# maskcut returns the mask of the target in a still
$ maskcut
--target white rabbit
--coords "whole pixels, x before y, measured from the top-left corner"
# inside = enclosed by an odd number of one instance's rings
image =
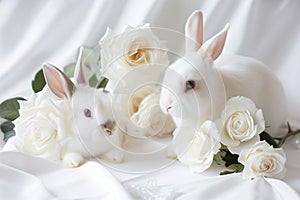
[[[266,131],[275,136],[280,135],[285,122],[286,112],[286,103],[285,96],[282,85],[278,79],[266,65],[254,59],[235,55],[221,56],[227,35],[228,25],[221,31],[202,45],[203,34],[202,30],[203,20],[201,11],[196,11],[191,14],[186,23],[185,28],[186,43],[185,56],[172,64],[166,71],[163,82],[164,87],[161,92],[161,99],[160,101],[161,109],[171,114],[178,128],[183,123],[201,123],[207,119],[220,117],[225,103],[230,97],[237,96],[244,96],[253,100],[258,108],[262,108],[266,123]]]
[[[94,89],[89,86],[84,73],[85,68],[82,59],[82,54],[83,50],[81,47],[75,70],[75,85],[61,70],[50,64],[44,64],[43,68],[46,81],[48,86],[54,95],[69,102],[73,111],[74,121],[74,126],[75,133],[68,135],[69,139],[63,144],[61,144],[62,152],[62,158],[65,166],[72,167],[77,167],[85,160],[83,159],[93,156],[100,156],[111,162],[121,162],[123,159],[123,153],[117,149],[122,143],[122,136],[116,128],[115,130],[115,122],[113,118],[110,101],[108,94],[101,90]]]

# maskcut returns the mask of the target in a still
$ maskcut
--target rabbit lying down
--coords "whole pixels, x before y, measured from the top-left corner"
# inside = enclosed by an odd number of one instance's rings
[[[230,97],[237,96],[244,96],[253,100],[258,108],[262,109],[266,121],[267,131],[273,136],[278,136],[283,133],[286,116],[286,103],[285,96],[282,85],[278,79],[266,65],[254,59],[235,55],[221,55],[225,42],[229,26],[228,25],[221,31],[202,45],[203,31],[202,32],[203,21],[202,13],[196,10],[187,20],[185,28],[186,43],[185,56],[175,62],[166,70],[163,82],[164,87],[161,92],[161,98],[160,103],[162,110],[171,114],[177,126],[186,121],[194,123],[201,123],[213,116],[211,112],[216,112],[216,117],[220,117],[220,114],[224,108],[224,104]],[[219,84],[220,80],[222,84]]]
[[[108,94],[102,91],[91,88],[85,78],[82,57],[83,48],[81,49],[75,70],[75,85],[61,70],[50,64],[44,64],[43,69],[47,84],[45,89],[36,95],[43,95],[48,92],[53,93],[50,101],[55,109],[52,111],[58,113],[59,118],[53,126],[59,127],[51,143],[56,148],[49,148],[44,145],[43,153],[38,152],[37,156],[45,157],[47,159],[57,161],[62,161],[64,166],[69,167],[76,167],[82,164],[86,158],[99,157],[111,162],[121,162],[123,159],[123,153],[118,150],[123,140],[122,136],[116,128],[111,108],[110,101]],[[19,141],[21,149],[28,153],[36,154],[37,151],[30,151],[31,147],[36,144],[26,140],[26,136],[22,135],[22,130],[18,130],[18,126],[21,122],[22,116],[21,112],[20,119],[16,123],[16,135]],[[45,133],[38,133],[35,137],[39,137]],[[41,105],[38,109],[42,109],[46,105]],[[58,153],[54,156],[49,156],[54,152]],[[45,100],[41,97],[41,101]]]

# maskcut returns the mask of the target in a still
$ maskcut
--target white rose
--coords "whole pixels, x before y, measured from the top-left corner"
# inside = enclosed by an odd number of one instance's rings
[[[45,89],[38,93],[32,95],[28,101],[20,101],[20,116],[14,121],[17,141],[17,146],[21,151],[29,153],[29,154],[53,160],[59,160],[61,152],[60,144],[72,130],[69,128],[73,127],[73,116],[71,112],[70,104],[65,101],[56,99],[46,87]],[[65,122],[69,127],[64,126]]]
[[[226,104],[219,123],[221,135],[221,143],[226,144],[231,153],[238,154],[245,148],[248,148],[254,144],[259,141],[259,135],[265,128],[265,123],[262,111],[261,109],[257,109],[254,103],[249,98],[238,96],[239,97],[234,97],[228,100]]]
[[[178,157],[179,161],[186,165],[188,165],[192,171],[199,173],[200,173],[209,168],[213,161],[214,154],[216,154],[221,146],[219,140],[218,141],[219,135],[219,133],[216,126],[213,122],[208,120],[203,123],[198,131],[193,136],[186,149]]]
[[[282,148],[274,148],[264,141],[259,141],[250,148],[250,149],[242,151],[239,157],[238,161],[244,165],[243,176],[248,179],[251,179],[257,177],[268,177],[281,179],[284,178],[286,171],[285,164],[286,160],[286,156]]]
[[[174,131],[175,125],[170,115],[168,115],[162,112],[159,103],[160,96],[160,92],[157,88],[153,87],[144,87],[132,95],[129,99],[128,103],[129,103],[128,107],[130,116],[130,118],[137,126],[142,128],[146,128],[147,132],[142,133],[147,136],[154,135],[162,135],[170,133]]]
[[[124,75],[138,66],[148,64],[168,64],[169,60],[168,59],[165,42],[160,40],[157,36],[153,34],[148,24],[144,25],[133,28],[128,26],[122,33],[118,35],[114,33],[108,28],[105,34],[99,42],[101,49],[101,64],[103,68],[103,75],[109,79],[109,88],[114,89],[115,85],[121,80]]]

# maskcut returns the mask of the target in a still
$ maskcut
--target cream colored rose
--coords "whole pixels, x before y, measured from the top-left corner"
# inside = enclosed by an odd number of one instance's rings
[[[73,116],[71,110],[70,103],[65,103],[67,101],[59,100],[52,96],[49,90],[46,88],[38,94],[33,94],[28,101],[20,101],[20,116],[14,121],[17,141],[17,146],[20,150],[36,156],[42,157],[53,160],[59,160],[61,152],[60,144],[72,130],[69,129],[73,126]],[[65,121],[66,123],[67,121],[68,127],[64,126]]]
[[[280,179],[284,178],[286,171],[285,164],[286,160],[286,156],[282,148],[274,148],[264,141],[259,141],[250,148],[250,149],[242,151],[239,157],[238,161],[244,165],[243,176],[248,179],[251,179],[257,177],[265,177],[276,178]]]
[[[157,135],[159,136],[173,132],[175,128],[175,125],[170,115],[168,115],[162,112],[159,104],[160,92],[156,87],[145,87],[135,92],[129,99],[128,104],[128,107],[131,120],[139,127],[144,128],[145,132],[142,134],[145,136],[152,136]]]
[[[179,155],[178,156],[179,161],[183,163],[184,164],[189,166],[191,170],[197,173],[200,173],[204,171],[209,168],[213,161],[214,154],[216,154],[221,146],[219,140],[219,133],[215,124],[211,121],[205,121],[197,132],[192,138],[184,152]]]
[[[228,100],[226,104],[220,120],[219,119],[219,124],[221,135],[221,143],[225,144],[231,152],[235,154],[239,154],[243,148],[248,148],[254,144],[259,141],[259,135],[265,128],[265,123],[262,111],[261,109],[257,109],[254,103],[249,98],[238,96],[239,97],[234,97]]]
[[[105,34],[99,42],[101,49],[101,63],[103,70],[103,76],[107,77],[110,80],[109,85],[109,89],[114,89],[116,84],[121,80],[125,74],[132,70],[136,67],[141,65],[154,64],[168,64],[168,59],[165,42],[160,40],[157,36],[153,34],[148,24],[136,27],[132,27],[128,26],[122,33],[118,35],[114,33],[108,28]]]

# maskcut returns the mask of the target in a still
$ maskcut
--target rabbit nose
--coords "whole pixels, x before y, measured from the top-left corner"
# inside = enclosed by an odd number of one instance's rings
[[[168,107],[167,105],[166,111],[169,112],[172,108],[172,106],[170,104]]]
[[[111,135],[115,126],[115,121],[111,120],[106,121],[104,124],[101,125],[101,126],[104,131],[106,135]]]

